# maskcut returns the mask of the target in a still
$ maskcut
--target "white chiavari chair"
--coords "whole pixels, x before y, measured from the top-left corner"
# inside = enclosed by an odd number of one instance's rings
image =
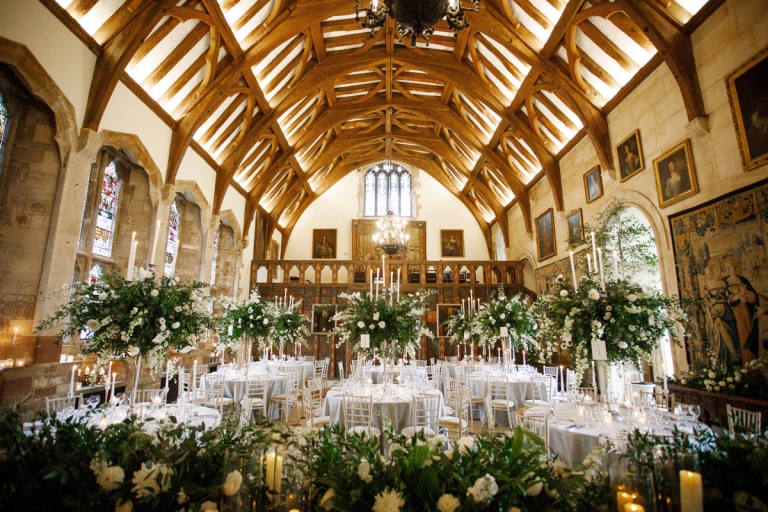
[[[487,380],[487,393],[491,398],[491,405],[493,412],[502,411],[507,415],[510,427],[513,423],[512,421],[515,402],[509,398],[509,380],[507,375],[502,377],[496,376],[489,376]]]
[[[516,414],[515,415],[515,420],[516,426],[519,426],[534,433],[540,437],[544,441],[546,457],[550,458],[549,443],[549,419],[546,417],[522,417]]]
[[[739,408],[733,407],[729,404],[726,405],[729,434],[734,439],[738,433],[746,438],[750,438],[760,433],[761,425],[761,412],[751,411]]]
[[[284,412],[287,420],[291,405],[298,409],[300,399],[299,390],[300,370],[296,370],[288,371],[289,379],[288,388],[285,393],[279,394],[272,397],[270,407],[270,412],[277,404],[279,415],[281,419]],[[300,413],[296,413],[301,417]]]
[[[244,396],[241,402],[240,414],[239,419],[239,427],[242,428],[246,427],[250,424],[252,417],[252,413],[253,409],[252,404],[252,400],[248,396]]]
[[[546,376],[542,376],[538,377],[533,377],[531,380],[533,398],[531,399],[524,400],[523,405],[526,407],[531,407],[539,405],[549,404],[551,402],[552,388],[554,384],[554,377]]]
[[[68,410],[74,410],[78,404],[83,404],[83,399],[82,394],[80,394],[70,397],[46,398],[46,406],[47,414],[52,416],[53,415],[64,412]]]
[[[495,411],[493,410],[491,397],[488,394],[484,399],[484,408],[486,419],[486,426],[489,430],[493,431],[495,429],[496,425]]]
[[[552,367],[546,366],[543,367],[544,373],[544,375],[551,376],[557,378],[558,374],[558,370],[559,370],[557,366]]]
[[[363,396],[349,395],[344,395],[344,424],[347,435],[361,435],[365,437],[379,437],[382,432],[377,428],[372,426],[373,404],[373,399],[372,395]]]
[[[224,416],[224,409],[234,408],[234,402],[232,398],[224,396],[224,374],[205,374],[204,379],[200,384],[205,388],[202,391],[204,398],[202,402],[204,406],[213,408],[219,411]]]
[[[307,428],[320,428],[330,426],[330,416],[322,416],[323,406],[323,387],[321,378],[308,379],[302,394],[303,408],[304,413],[307,418],[306,425]]]
[[[253,375],[248,377],[246,384],[247,385],[246,394],[252,403],[252,410],[259,412],[266,418],[268,406],[266,402],[266,393],[269,382],[268,376],[264,375]]]
[[[438,428],[440,395],[419,395],[413,397],[411,406],[412,426],[402,429],[401,433],[407,437],[411,437],[418,432],[422,433],[427,436],[433,436],[437,434]]]
[[[147,389],[137,390],[136,397],[136,403],[155,403],[158,399],[159,395],[161,404],[166,404],[166,390],[163,388],[156,388],[154,389]]]
[[[467,388],[462,388],[455,392],[457,396],[455,404],[456,408],[456,416],[451,415],[440,417],[438,422],[438,426],[441,430],[445,429],[449,438],[455,440],[468,435],[469,421],[469,417],[471,408],[471,404]]]

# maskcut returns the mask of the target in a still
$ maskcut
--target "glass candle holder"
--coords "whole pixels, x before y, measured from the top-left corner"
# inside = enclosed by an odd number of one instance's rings
[[[254,510],[261,510],[259,499],[261,494],[262,474],[262,451],[259,447],[254,453],[243,453],[236,450],[226,450],[224,458],[224,482],[222,488],[221,512],[250,512]]]
[[[680,453],[679,448],[666,445],[653,447],[653,463],[657,494],[658,512],[682,512],[681,496],[680,471],[686,471],[700,473],[699,453]]]
[[[617,512],[656,512],[655,503],[655,495],[653,472],[648,468],[625,459],[621,459],[612,464],[609,469],[610,484],[614,506],[613,510]]]

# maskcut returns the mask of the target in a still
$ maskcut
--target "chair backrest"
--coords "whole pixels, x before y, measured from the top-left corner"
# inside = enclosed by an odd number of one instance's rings
[[[521,417],[516,415],[516,419],[517,425],[525,429],[533,432],[540,437],[541,437],[544,442],[547,456],[549,458],[550,454],[549,449],[549,419],[545,417]]]
[[[289,376],[289,382],[288,393],[293,394],[299,389],[301,376],[301,368],[294,367],[287,372]],[[320,376],[316,376],[317,379]]]
[[[224,374],[205,374],[204,379],[204,395],[206,404],[215,408],[222,412],[223,406],[223,392]]]
[[[74,409],[78,403],[83,404],[82,394],[70,397],[46,398],[46,404],[47,414],[50,415],[70,409]]]
[[[307,380],[302,395],[304,414],[309,416],[310,419],[323,409],[323,395],[322,397],[323,387],[322,378],[317,377],[312,379]]]
[[[372,423],[373,397],[370,395],[366,396],[352,395],[344,394],[344,421],[345,429],[348,431],[356,427],[363,427],[369,430]]]
[[[339,378],[341,381],[345,380],[345,374],[344,363],[340,361],[337,363],[339,372],[338,374]]]
[[[419,367],[426,367],[427,365],[427,360],[414,360],[416,366]]]
[[[163,388],[156,388],[154,389],[146,389],[138,390],[136,396],[136,403],[152,403],[160,397],[161,404],[166,404],[166,390]]]
[[[495,376],[490,376],[487,380],[486,394],[491,397],[492,400],[502,399],[503,400],[508,400],[509,383],[507,375],[503,377]]]
[[[492,404],[492,400],[489,394],[484,399],[484,407],[486,419],[486,426],[491,430],[495,429],[496,423],[495,411],[493,409]]]
[[[549,366],[545,366],[543,367],[544,373],[544,375],[556,377],[557,379],[558,373],[558,367],[556,366],[551,367]]]
[[[575,387],[578,386],[578,377],[577,373],[573,370],[567,367],[566,372],[566,384],[567,388]]]
[[[551,398],[553,382],[554,377],[547,376],[532,377],[533,393],[533,398],[537,401],[550,402]]]
[[[256,375],[254,376],[249,376],[247,383],[247,390],[246,394],[249,398],[253,399],[255,398],[264,399],[265,393],[268,386],[268,376],[264,375]]]
[[[454,409],[457,417],[464,420],[469,424],[472,406],[471,401],[471,390],[467,387],[461,387],[456,390],[456,397]]]
[[[252,400],[248,396],[244,396],[241,402],[241,408],[239,422],[239,427],[243,428],[249,425],[252,415]]]
[[[753,411],[737,408],[726,404],[729,433],[732,438],[738,433],[748,437],[759,434],[761,426],[761,412]]]
[[[458,380],[454,378],[446,378],[443,382],[443,391],[445,403],[451,407],[455,408],[457,395]]]
[[[200,387],[200,382],[203,377],[209,372],[209,366],[204,364],[199,364],[197,365],[193,365],[195,369],[196,373],[196,378],[195,387],[196,389]],[[190,374],[192,371],[190,369]]]
[[[191,377],[189,373],[183,368],[179,368],[178,377],[178,389],[177,394],[178,400],[183,401],[189,400],[189,394],[191,390]]]
[[[437,426],[439,414],[440,395],[417,395],[413,397],[412,406],[412,419],[414,428],[423,427],[427,427],[437,434],[438,429]]]
[[[582,387],[572,386],[569,391],[569,392],[574,394],[588,396],[595,402],[597,398],[595,388],[591,387]]]

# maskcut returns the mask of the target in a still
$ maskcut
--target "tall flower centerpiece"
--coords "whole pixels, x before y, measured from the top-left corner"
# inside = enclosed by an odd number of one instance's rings
[[[534,303],[532,310],[539,327],[539,333],[544,342],[540,355],[541,362],[548,362],[558,353],[569,351],[576,371],[580,376],[596,356],[593,352],[593,342],[598,346],[605,342],[605,360],[611,363],[629,362],[636,363],[640,359],[649,360],[653,349],[666,333],[675,336],[684,333],[683,322],[686,318],[678,298],[670,298],[657,291],[645,291],[630,281],[623,279],[605,282],[603,291],[601,281],[583,275],[577,289],[560,278],[557,283],[555,293],[543,296]]]
[[[266,306],[266,310],[271,319],[271,327],[265,342],[271,351],[277,345],[281,357],[282,357],[285,345],[288,344],[304,343],[307,336],[309,336],[309,331],[306,325],[308,321],[307,317],[300,312],[300,307],[301,301],[286,303],[269,302]]]
[[[246,360],[250,352],[250,347],[254,340],[261,342],[267,338],[273,325],[273,318],[268,309],[268,303],[260,297],[258,288],[255,288],[247,300],[237,302],[227,298],[220,299],[223,309],[223,313],[218,320],[219,341],[216,348],[222,351],[236,347],[244,348]]]
[[[537,344],[533,336],[536,330],[536,323],[534,318],[520,294],[510,297],[506,296],[503,287],[499,287],[498,291],[492,295],[490,302],[482,308],[477,316],[477,321],[481,335],[481,346],[492,346],[497,338],[501,338],[504,349],[531,351],[537,349]],[[506,336],[502,336],[502,331],[506,331]],[[509,347],[505,346],[508,340]]]
[[[414,356],[422,335],[433,337],[432,333],[423,325],[422,318],[427,312],[427,302],[430,292],[421,291],[397,298],[398,292],[396,287],[390,287],[377,300],[372,295],[356,293],[339,295],[348,301],[345,307],[338,312],[334,318],[340,323],[333,332],[338,336],[338,346],[347,341],[351,343],[356,354],[364,358],[382,357],[384,362],[387,358],[393,359],[405,353]]]
[[[94,284],[76,283],[72,288],[54,292],[53,296],[61,297],[69,295],[68,302],[58,307],[53,315],[38,324],[38,330],[61,329],[61,338],[87,332],[87,342],[82,352],[96,354],[102,362],[112,358],[124,360],[129,357],[136,358],[134,384],[135,391],[142,357],[147,359],[154,371],[159,371],[171,351],[188,352],[197,346],[198,340],[211,325],[209,306],[211,298],[203,295],[202,288],[208,286],[200,281],[182,285],[176,277],[156,277],[153,271],[138,269],[132,282],[115,273],[103,274]]]
[[[449,337],[447,342],[458,345],[456,347],[463,347],[465,357],[467,353],[467,343],[470,343],[470,349],[473,354],[474,350],[473,346],[480,343],[481,337],[483,333],[481,324],[480,324],[478,315],[462,309],[461,313],[450,316],[444,323]]]

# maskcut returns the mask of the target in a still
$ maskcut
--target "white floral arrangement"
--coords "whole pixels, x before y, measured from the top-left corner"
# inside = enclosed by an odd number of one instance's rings
[[[157,370],[161,367],[171,351],[186,353],[197,347],[199,340],[204,337],[211,324],[210,305],[212,298],[203,294],[202,289],[208,285],[200,282],[181,284],[177,277],[156,277],[154,272],[137,268],[134,281],[128,281],[116,273],[103,274],[95,283],[75,283],[71,288],[66,286],[45,298],[67,298],[68,302],[58,307],[52,315],[37,326],[38,331],[60,328],[61,339],[81,333],[86,333],[87,341],[83,353],[95,353],[101,360],[142,356],[148,358],[153,369]]]
[[[243,301],[234,301],[226,297],[220,298],[219,302],[223,308],[223,314],[218,318],[217,327],[219,340],[215,347],[218,351],[238,346],[247,336],[259,340],[265,339],[269,334],[274,322],[273,317],[267,307],[268,302],[263,300],[260,296],[258,287],[251,292],[250,297]]]
[[[539,334],[544,343],[539,354],[540,362],[549,362],[557,355],[569,354],[577,373],[582,375],[592,359],[592,341],[605,341],[608,361],[637,363],[638,359],[649,360],[652,351],[662,337],[667,334],[674,338],[685,333],[683,324],[687,319],[679,299],[668,297],[657,291],[645,291],[627,279],[605,282],[605,291],[601,291],[601,282],[582,275],[578,291],[558,276],[556,293],[543,296],[533,304],[532,311],[539,327]]]
[[[490,302],[482,307],[477,316],[478,327],[481,332],[481,338],[480,345],[492,345],[500,336],[501,327],[506,327],[511,345],[516,349],[531,351],[539,347],[534,337],[537,327],[536,322],[520,294],[510,297],[506,296],[503,287],[499,287],[498,292],[492,295]]]
[[[768,398],[768,354],[764,354],[758,358],[748,362],[741,366],[724,364],[722,360],[712,348],[707,347],[707,360],[696,365],[689,372],[683,372],[675,379],[674,383],[684,386],[700,389],[710,392],[722,393],[737,396],[762,399]]]
[[[397,299],[397,289],[391,288],[385,290],[377,301],[369,295],[356,292],[351,294],[341,293],[340,297],[347,300],[345,307],[341,308],[333,318],[339,323],[332,333],[338,336],[337,347],[348,341],[353,345],[353,352],[372,358],[375,352],[379,355],[388,354],[391,358],[407,353],[414,357],[422,336],[433,337],[433,333],[425,327],[422,319],[428,311],[427,301],[432,291],[420,291]],[[361,334],[369,334],[370,343],[366,348],[361,345]]]
[[[297,343],[306,344],[306,339],[310,334],[307,326],[308,318],[300,312],[300,307],[301,301],[297,301],[292,304],[287,306],[272,302],[267,302],[265,312],[271,321],[271,326],[268,334],[266,338],[262,338],[260,344],[260,350],[267,346],[271,349],[276,347],[281,350],[288,344],[293,344]]]

